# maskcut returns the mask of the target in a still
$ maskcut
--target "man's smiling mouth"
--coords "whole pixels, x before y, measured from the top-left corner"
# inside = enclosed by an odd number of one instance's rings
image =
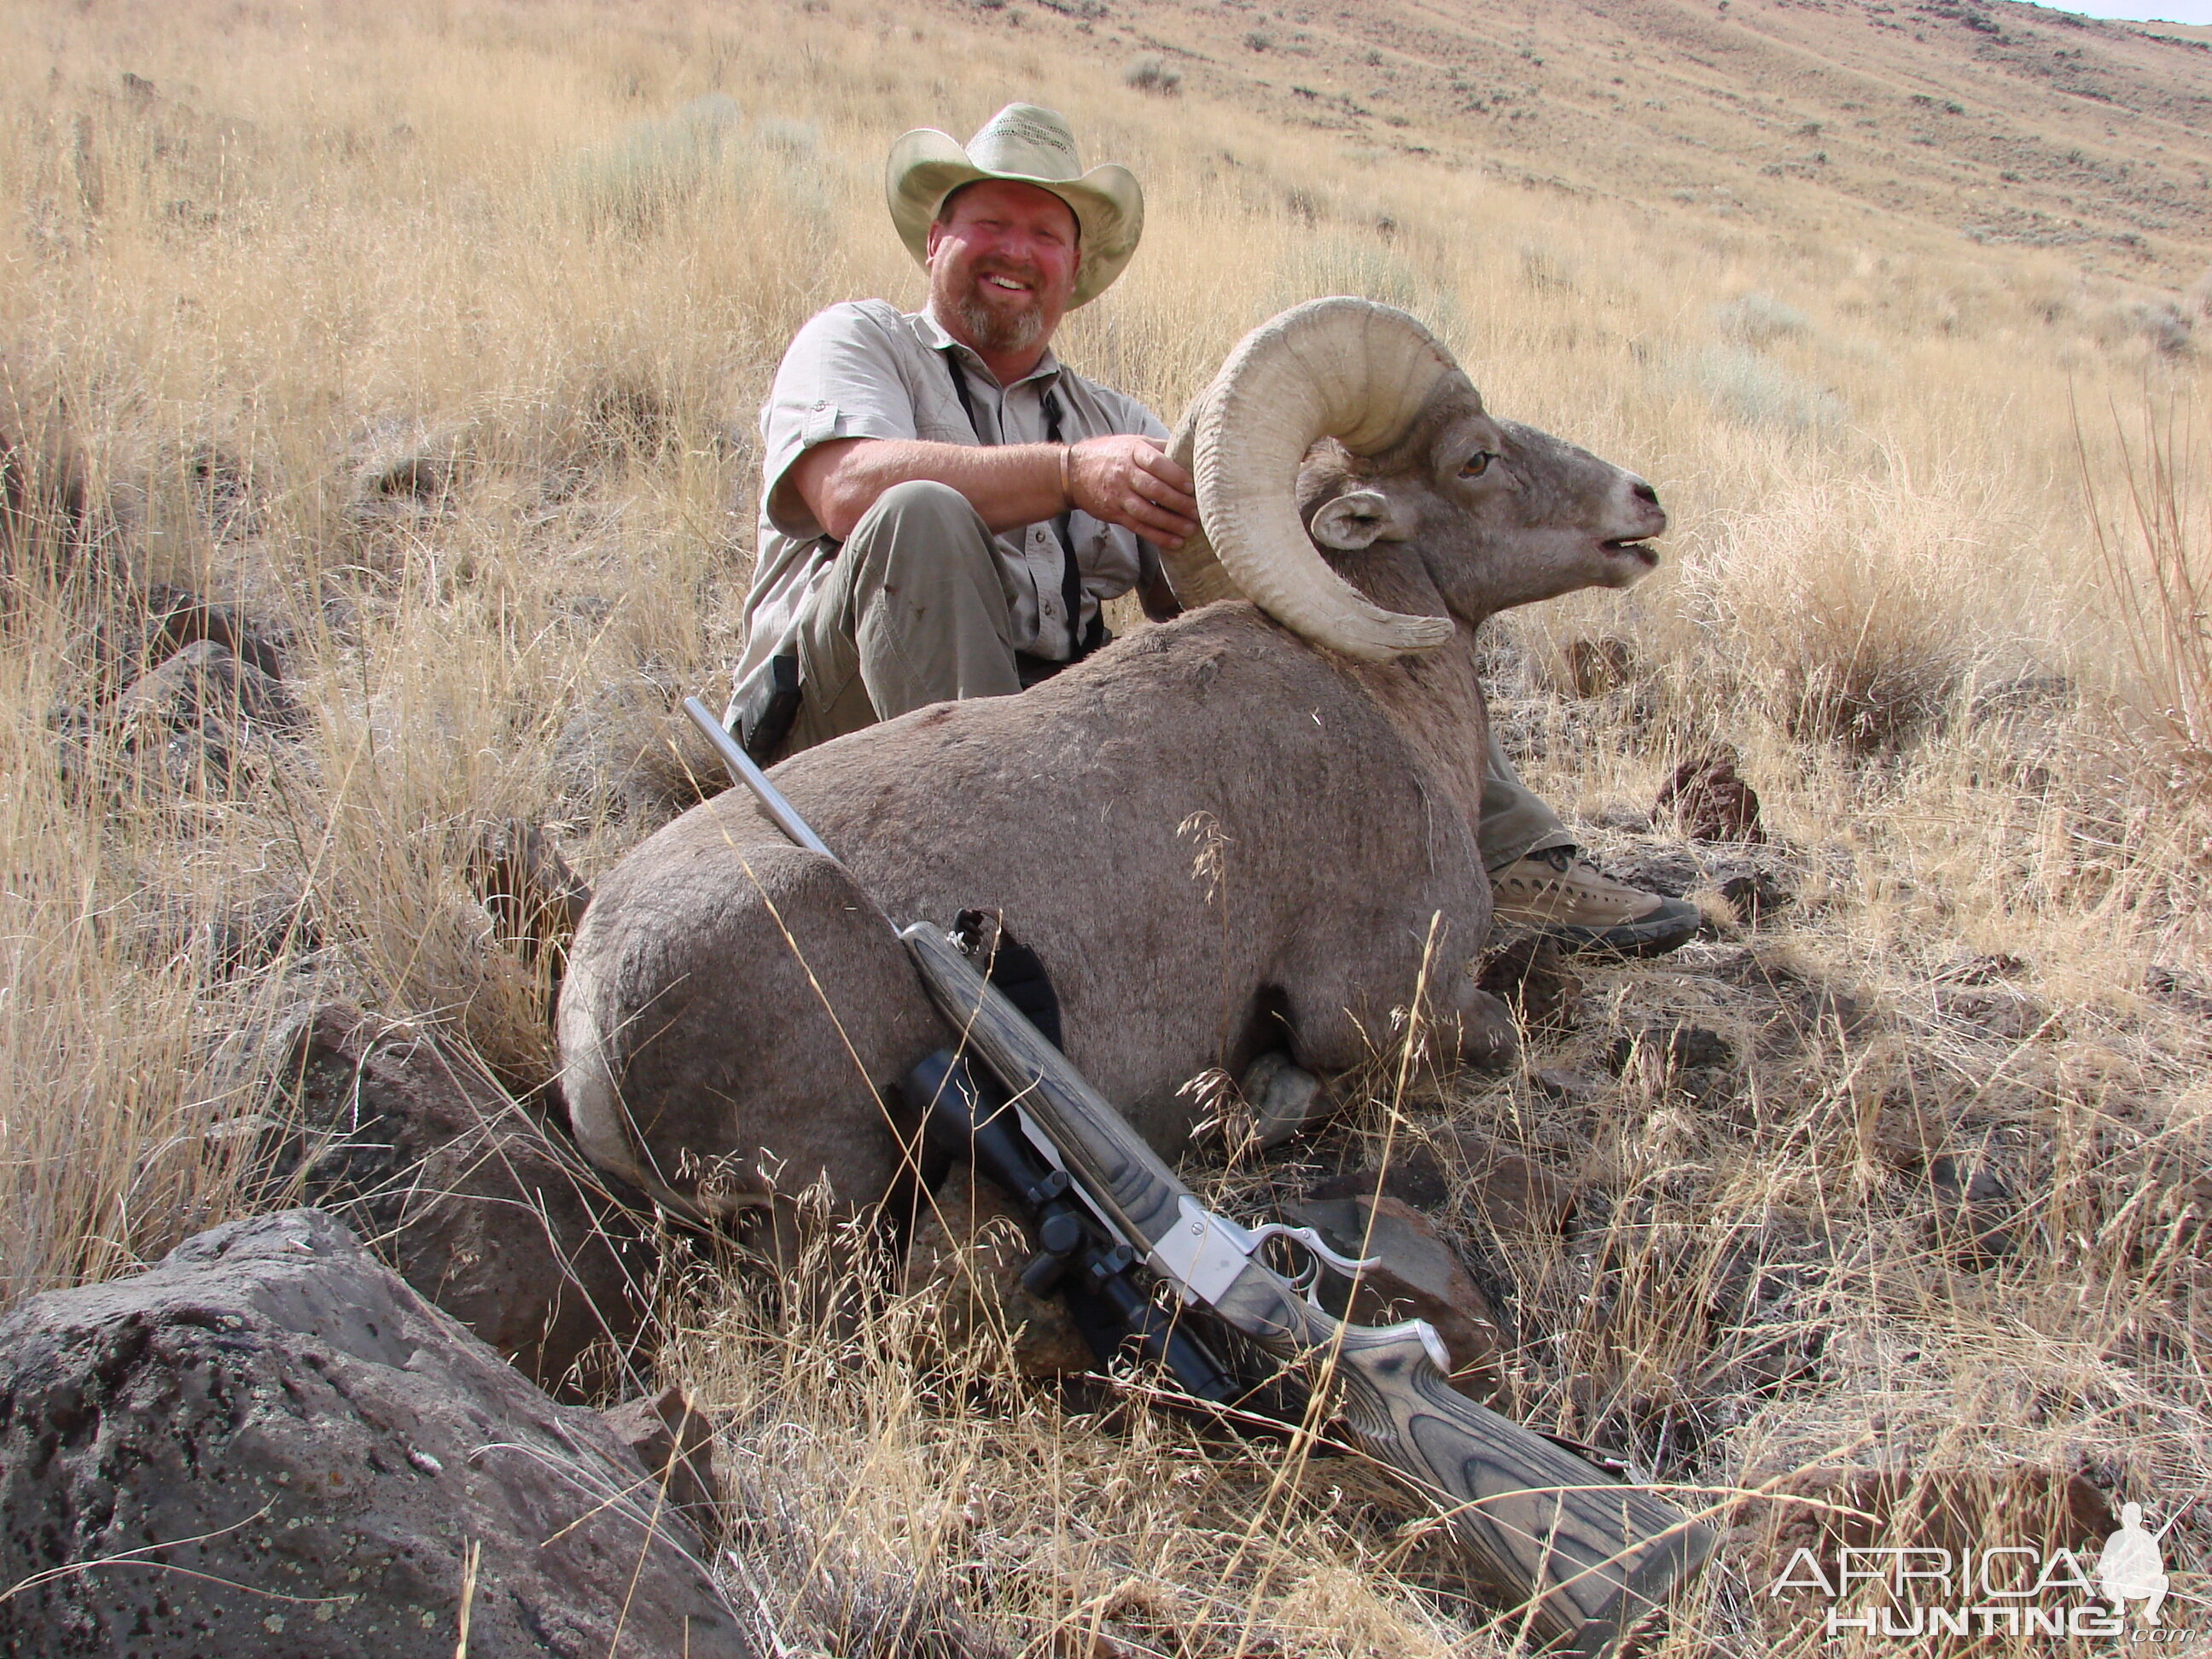
[[[981,280],[1006,290],[1020,293],[1030,292],[1029,284],[997,273],[990,273]]]

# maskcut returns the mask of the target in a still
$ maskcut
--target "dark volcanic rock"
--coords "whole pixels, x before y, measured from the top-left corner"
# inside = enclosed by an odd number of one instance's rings
[[[1696,854],[1688,848],[1648,842],[1595,860],[1602,872],[1640,891],[1671,897],[1682,897],[1705,881],[1705,872]]]
[[[213,642],[272,681],[283,678],[283,664],[277,641],[283,635],[232,606],[210,603],[187,590],[165,584],[154,584],[145,594],[146,623],[140,660],[157,662],[198,642]]]
[[[1357,1168],[1325,1178],[1308,1189],[1308,1203],[1389,1197],[1420,1210],[1438,1210],[1462,1185],[1468,1206],[1490,1231],[1559,1231],[1576,1205],[1577,1188],[1574,1181],[1476,1132],[1460,1132],[1440,1136],[1434,1145],[1415,1143],[1395,1148],[1388,1166]]]
[[[1977,1269],[1988,1267],[2012,1254],[2016,1246],[2014,1224],[2020,1219],[2020,1206],[2008,1186],[1987,1162],[1966,1160],[1948,1153],[1931,1158],[1927,1166],[1927,1178],[1935,1211],[1931,1231],[1937,1248],[1948,1248],[1963,1265]]]
[[[643,671],[599,688],[565,723],[556,741],[556,763],[562,795],[574,809],[606,813],[647,828],[657,827],[730,786],[721,763],[709,744],[676,708],[678,685],[672,676]]]
[[[2048,1009],[2027,994],[2007,986],[1937,986],[1934,994],[1936,1011],[1948,1018],[2006,1042],[2022,1042],[2040,1035],[2059,1036]]]
[[[93,514],[85,457],[73,438],[61,398],[34,397],[10,365],[0,361],[0,608],[12,604],[18,567],[29,562],[20,555],[71,555],[85,550]]]
[[[520,818],[484,826],[464,872],[495,924],[499,937],[532,962],[550,955],[557,967],[589,902],[591,891],[540,828]]]
[[[1597,640],[1578,639],[1571,642],[1567,650],[1567,681],[1576,696],[1584,699],[1600,698],[1631,683],[1637,670],[1632,650],[1626,641],[1614,637]]]
[[[288,951],[311,951],[320,945],[319,927],[305,895],[299,887],[279,887],[206,912],[184,902],[150,904],[136,925],[136,946],[149,960],[176,965],[191,962],[208,980],[221,980],[258,970]]]
[[[1729,1066],[1735,1059],[1732,1045],[1721,1035],[1708,1029],[1689,1024],[1654,1026],[1633,1036],[1625,1035],[1616,1039],[1607,1050],[1605,1063],[1618,1075],[1638,1053],[1657,1060],[1671,1071]]]
[[[715,1468],[712,1425],[682,1387],[672,1386],[650,1397],[628,1401],[603,1413],[607,1425],[665,1493],[665,1502],[680,1511],[703,1538],[717,1533],[720,1478]]]
[[[1364,1167],[1344,1171],[1318,1182],[1307,1191],[1308,1201],[1328,1201],[1382,1195],[1396,1199],[1421,1210],[1435,1209],[1447,1202],[1451,1194],[1450,1178],[1437,1151],[1419,1143],[1393,1146],[1388,1165]]]
[[[281,682],[261,669],[242,660],[214,639],[201,639],[173,654],[122,694],[112,708],[115,719],[126,726],[151,720],[181,731],[215,721],[289,731],[299,724],[299,716]]]
[[[1492,1231],[1527,1233],[1560,1231],[1572,1214],[1580,1192],[1577,1181],[1478,1133],[1462,1132],[1453,1137],[1449,1146],[1455,1160],[1466,1167],[1468,1202],[1483,1224]]]
[[[264,1149],[271,1184],[336,1212],[386,1251],[409,1283],[545,1388],[595,1388],[641,1369],[630,1358],[649,1315],[657,1254],[650,1223],[619,1201],[574,1152],[484,1078],[411,1029],[391,1027],[342,1005],[326,1005],[301,1024],[281,1076],[298,1103],[298,1120]]]
[[[1586,1104],[1595,1100],[1601,1091],[1601,1085],[1578,1073],[1561,1068],[1540,1068],[1530,1073],[1530,1083],[1536,1092],[1549,1100],[1576,1105]]]
[[[1716,745],[1683,761],[1659,792],[1656,809],[1658,815],[1675,817],[1686,837],[1693,841],[1763,842],[1766,836],[1760,823],[1760,805],[1755,791],[1737,775],[1738,756],[1727,745]]]
[[[0,1577],[13,1587],[5,1632],[10,1653],[152,1659],[450,1659],[456,1647],[467,1549],[482,1549],[468,1626],[470,1659],[544,1659],[544,1655],[751,1656],[750,1637],[694,1560],[700,1547],[682,1518],[663,1513],[648,1543],[639,1466],[598,1413],[556,1404],[367,1255],[343,1226],[321,1212],[295,1211],[231,1224],[192,1239],[137,1278],[33,1297],[0,1324]]]
[[[240,659],[212,639],[203,639],[178,652],[120,694],[108,713],[124,750],[180,791],[224,793],[236,787],[257,752],[266,750],[270,738],[295,732],[301,720],[281,682]]]
[[[1966,986],[1985,986],[2002,983],[2021,977],[2028,972],[2027,963],[2008,952],[1967,954],[1954,957],[1934,975],[1936,983]]]
[[[1521,1025],[1542,1031],[1571,1030],[1575,1007],[1584,988],[1557,940],[1534,933],[1516,939],[1486,957],[1480,973],[1480,986],[1504,1002]]]
[[[1765,872],[1748,871],[1726,877],[1718,883],[1717,890],[1729,904],[1741,923],[1756,927],[1774,913],[1790,906],[1795,901],[1795,892]]]
[[[1833,985],[1777,956],[1765,956],[1747,950],[1717,954],[1706,969],[1714,978],[1752,993],[1764,1007],[1760,1017],[1768,1026],[1763,1046],[1800,1042],[1818,1034],[1850,1041],[1867,1036],[1878,1025],[1877,1011],[1861,995]]]

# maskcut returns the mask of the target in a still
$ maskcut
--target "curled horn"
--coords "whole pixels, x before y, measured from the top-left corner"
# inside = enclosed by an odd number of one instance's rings
[[[1440,380],[1456,368],[1448,352],[1418,321],[1401,311],[1371,301],[1339,297],[1312,301],[1285,312],[1249,335],[1184,417],[1170,452],[1195,474],[1203,530],[1165,561],[1171,584],[1186,607],[1241,593],[1304,638],[1348,656],[1370,661],[1438,647],[1454,635],[1449,617],[1390,612],[1370,601],[1324,562],[1301,525],[1295,495],[1298,468],[1310,446],[1322,436],[1335,437],[1356,455],[1375,454],[1401,440]]]

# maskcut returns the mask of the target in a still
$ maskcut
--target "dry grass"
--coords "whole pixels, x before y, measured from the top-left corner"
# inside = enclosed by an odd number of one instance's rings
[[[108,580],[14,554],[1,625],[0,1283],[6,1297],[127,1271],[236,1204],[237,1124],[264,1105],[262,1035],[284,1010],[333,992],[446,1027],[518,1086],[549,1073],[541,969],[496,942],[461,872],[483,823],[545,820],[590,875],[651,823],[655,784],[609,791],[594,779],[660,737],[674,692],[712,688],[729,660],[750,539],[751,417],[784,338],[823,303],[920,286],[883,224],[877,172],[888,135],[924,123],[964,131],[1017,94],[1067,110],[1092,153],[1134,165],[1152,204],[1144,257],[1064,337],[1069,360],[1173,415],[1245,328],[1311,294],[1361,291],[1412,307],[1449,337],[1494,405],[1644,470],[1676,516],[1667,570],[1627,599],[1584,596],[1500,625],[1501,710],[1539,787],[1614,854],[1674,763],[1718,734],[1740,748],[1801,896],[1758,929],[1645,968],[1590,973],[1578,1029],[1532,1040],[1532,1063],[1582,1070],[1588,1097],[1561,1103],[1520,1076],[1459,1082],[1402,1103],[1414,1134],[1475,1126],[1584,1183],[1565,1237],[1492,1235],[1448,1212],[1514,1321],[1518,1407],[1692,1489],[1753,1489],[1822,1462],[1912,1471],[2080,1470],[2163,1516],[2209,1482],[2208,1166],[2204,581],[2198,370],[2140,331],[2088,328],[2069,271],[1993,249],[1948,261],[1589,207],[1123,84],[1114,66],[1047,61],[1002,21],[913,23],[861,8],[667,4],[245,11],[9,8],[0,109],[9,267],[0,333],[17,379],[62,399],[128,569],[240,605],[279,639],[301,730],[246,742],[234,768],[179,787],[103,713],[139,665]],[[1015,1381],[991,1342],[918,1361],[903,1305],[832,1337],[714,1273],[675,1308],[665,1366],[723,1410],[753,1589],[796,1648],[839,1651],[1146,1652],[1487,1653],[1496,1643],[1411,1511],[1342,1459],[1274,1490],[1273,1458],[1141,1408],[1085,1417]],[[1811,1653],[1813,1629],[1770,1619],[1760,1543],[1735,1534],[1668,1652]],[[1602,1063],[1616,1038],[1690,1019],[1732,1040],[1738,1062],[1713,1073]],[[1235,1190],[1256,1202],[1370,1152],[1390,1117],[1382,1106]],[[1986,1248],[1938,1176],[1942,1158],[2002,1178],[2005,1249]],[[1627,641],[1628,683],[1589,700],[1557,691],[1571,641]],[[2169,1535],[2188,1595],[2203,1594],[2202,1516]],[[1994,988],[1957,985],[1961,961],[2003,955]],[[248,900],[281,924],[233,951]]]

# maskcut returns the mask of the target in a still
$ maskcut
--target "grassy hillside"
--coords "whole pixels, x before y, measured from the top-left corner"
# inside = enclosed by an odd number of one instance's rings
[[[1826,1467],[1887,1474],[1848,1492],[1904,1516],[1932,1490],[1999,1540],[2043,1539],[2069,1476],[2167,1515],[2212,1480],[2209,940],[2212,706],[2202,358],[2180,292],[2212,256],[2212,58],[2184,28],[2073,24],[2022,6],[1617,3],[1494,11],[1103,3],[250,6],[0,6],[13,48],[0,69],[0,339],[13,403],[77,446],[98,544],[14,550],[0,618],[0,1297],[127,1271],[235,1208],[283,1014],[337,994],[468,1043],[517,1089],[551,1074],[542,967],[496,939],[464,873],[485,824],[532,819],[592,877],[682,799],[671,701],[724,683],[750,554],[756,410],[784,340],[824,303],[921,290],[882,211],[883,152],[908,126],[968,131],[1013,96],[1051,104],[1146,185],[1147,243],[1126,278],[1063,334],[1068,361],[1173,416],[1247,328],[1315,294],[1366,293],[1430,321],[1501,412],[1559,432],[1651,477],[1674,517],[1662,572],[1627,598],[1582,596],[1498,624],[1497,704],[1533,781],[1608,856],[1689,862],[1717,936],[1656,965],[1587,971],[1571,1024],[1532,1031],[1522,1073],[1401,1090],[1393,1066],[1347,1127],[1267,1169],[1200,1173],[1264,1204],[1379,1145],[1475,1129],[1579,1186],[1569,1229],[1497,1231],[1456,1170],[1444,1216],[1510,1320],[1516,1410],[1614,1450],[1735,1528],[1668,1654],[1856,1651],[1769,1598],[1771,1492]],[[1341,1457],[1278,1480],[1279,1448],[1210,1441],[1138,1402],[1091,1415],[1021,1382],[988,1338],[917,1361],[927,1297],[805,1343],[744,1278],[702,1267],[669,1292],[665,1368],[721,1412],[753,1590],[796,1651],[1489,1653],[1504,1649],[1417,1512]],[[236,608],[281,659],[282,695],[214,756],[120,695],[160,655],[125,593],[153,582]],[[1758,856],[1795,902],[1751,916],[1651,804],[1676,764],[1728,741],[1781,844]],[[1728,1040],[1727,1065],[1607,1064],[1619,1042],[1691,1021]],[[2212,1522],[2196,1510],[2166,1537],[2168,1571],[2200,1595]],[[1623,646],[1610,685],[1574,671],[1604,641]]]
[[[940,18],[986,18],[1046,43],[1049,51],[1112,66],[1152,55],[1193,94],[1341,137],[1347,144],[1474,168],[1510,182],[1639,209],[1670,202],[1791,232],[1918,247],[1953,242],[2064,248],[2083,267],[2156,282],[2186,283],[2212,255],[2212,29],[2102,21],[2006,0],[1926,0],[1893,6],[1859,0],[1683,0],[1468,8],[1397,2],[1352,8],[1167,0],[986,5],[941,0]]]

